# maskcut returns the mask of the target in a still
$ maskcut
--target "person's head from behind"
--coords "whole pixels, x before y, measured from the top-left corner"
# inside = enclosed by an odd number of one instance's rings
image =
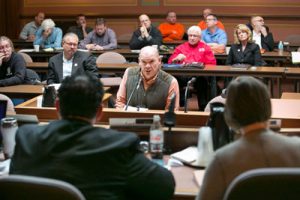
[[[199,40],[200,42],[201,36],[201,28],[197,26],[191,26],[188,30],[187,32],[188,36],[188,41],[191,45],[195,45],[198,44]]]
[[[177,20],[176,13],[172,11],[168,12],[167,15],[166,20],[169,22],[167,23],[174,24],[178,21]]]
[[[271,105],[270,96],[266,85],[259,80],[253,77],[247,76],[241,76],[232,81],[229,85],[227,91],[227,98],[225,106],[225,119],[228,125],[234,130],[238,130],[248,125],[256,123],[266,122],[271,116]]]
[[[70,59],[72,58],[74,54],[77,50],[78,46],[78,42],[79,40],[77,35],[73,33],[68,33],[64,35],[62,43],[62,46],[64,50],[64,54],[65,58],[69,60]]]
[[[77,26],[80,27],[83,25],[81,24],[86,24],[86,19],[85,15],[81,14],[79,14],[76,19]]]
[[[0,51],[1,57],[4,56],[3,59],[3,61],[7,61],[9,60],[11,56],[13,51],[14,51],[14,47],[12,42],[8,37],[4,36],[0,36]]]
[[[104,18],[97,18],[95,24],[95,31],[98,36],[101,36],[105,34],[103,33],[105,33],[107,29],[106,24],[106,22]]]
[[[150,19],[146,14],[143,14],[139,16],[140,27],[141,26],[145,26],[147,29],[150,28],[151,24],[151,20]]]
[[[39,26],[41,25],[45,17],[45,14],[42,12],[41,12],[37,13],[37,15],[35,17],[35,24]]]
[[[252,35],[251,31],[248,27],[247,25],[243,24],[239,24],[235,27],[234,32],[234,42],[235,44],[239,44],[245,42],[252,42]]]
[[[161,67],[161,58],[159,55],[157,48],[151,46],[147,46],[143,48],[142,47],[139,57],[139,65],[141,68],[141,72],[145,80],[148,81],[156,77]]]
[[[95,77],[88,73],[83,73],[81,74],[75,74],[71,76],[66,77],[63,81],[58,91],[58,99],[56,103],[56,106],[60,114],[63,119],[82,119],[88,121],[92,123],[97,119],[101,118],[102,108],[102,100],[104,93],[103,86],[101,82]]]

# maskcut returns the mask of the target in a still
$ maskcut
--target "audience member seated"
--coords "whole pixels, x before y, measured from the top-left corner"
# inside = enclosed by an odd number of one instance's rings
[[[23,28],[19,35],[19,39],[21,39],[29,41],[34,41],[35,39],[35,35],[38,29],[41,25],[45,17],[45,14],[42,12],[40,12],[35,16],[34,21],[27,23]]]
[[[269,27],[267,27],[264,23],[264,19],[260,16],[255,16],[251,17],[251,24],[248,24],[250,29],[252,32],[252,38],[255,43],[259,45],[260,48],[262,53],[263,53],[266,51],[273,51],[274,49],[274,41],[273,36],[271,32],[269,32]]]
[[[171,199],[174,191],[175,182],[171,172],[149,160],[139,149],[139,140],[136,134],[125,132],[120,132],[105,128],[95,127],[92,125],[102,117],[102,107],[101,103],[104,93],[103,87],[100,81],[94,77],[87,74],[82,74],[78,76],[65,77],[58,91],[58,98],[56,102],[56,108],[61,119],[56,121],[53,121],[46,125],[25,125],[19,128],[16,134],[16,145],[14,154],[11,160],[10,170],[10,174],[15,174],[35,176],[51,178],[65,181],[70,183],[77,187],[84,195],[88,199]]]
[[[207,167],[203,182],[197,200],[203,199],[223,199],[225,191],[233,179],[242,173],[252,169],[270,167],[300,167],[300,138],[296,137],[289,137],[275,133],[268,128],[268,121],[271,116],[271,102],[267,87],[260,81],[252,77],[246,77],[239,77],[231,82],[228,88],[227,99],[225,106],[225,119],[228,125],[235,131],[240,133],[241,137],[236,141],[216,151],[215,156]]]
[[[143,14],[139,16],[139,20],[140,24],[141,27],[136,30],[132,35],[131,39],[129,43],[130,49],[140,49],[146,46],[152,45],[156,45],[160,46],[162,41],[162,36],[159,30],[151,24],[151,20],[150,19],[147,15]]]
[[[187,30],[188,36],[188,41],[176,47],[173,54],[169,57],[168,63],[190,63],[197,62],[205,64],[211,64],[216,65],[216,60],[213,53],[211,49],[208,45],[201,41],[201,29],[197,26],[192,26]],[[208,85],[206,78],[198,77],[197,80],[196,87],[197,91],[198,103],[199,110],[203,110],[207,103],[208,99],[207,95]],[[186,86],[187,82],[190,78],[181,76],[182,77],[177,77],[179,83],[180,89],[180,106],[184,106],[184,86]]]
[[[213,10],[209,8],[207,8],[203,10],[203,17],[202,21],[199,22],[198,25],[201,29],[201,30],[205,30],[207,27],[206,21],[206,17],[210,14],[213,14]],[[223,30],[225,30],[225,28],[222,22],[218,20],[217,23],[217,27]]]
[[[227,35],[225,31],[217,27],[217,21],[218,23],[217,16],[213,14],[209,14],[206,18],[206,23],[208,28],[204,30],[202,30],[202,40],[207,44],[210,46],[214,53],[224,53],[227,42]]]
[[[226,65],[243,64],[248,64],[254,66],[261,66],[263,63],[259,47],[256,43],[252,42],[251,32],[249,28],[245,25],[244,24],[240,24],[235,27],[234,32],[234,44],[232,44],[226,61]]]
[[[56,27],[54,21],[51,19],[46,19],[42,22],[41,26],[36,33],[36,37],[33,44],[36,45],[40,45],[41,48],[57,48],[61,47],[62,37],[62,31],[60,28]]]
[[[0,87],[4,86],[15,85],[21,84],[26,82],[26,64],[23,57],[19,54],[14,52],[14,48],[13,44],[11,40],[5,36],[0,36]]]
[[[160,24],[158,28],[162,35],[163,39],[164,42],[178,40],[182,40],[183,36],[184,36],[185,30],[184,26],[180,23],[177,23],[177,20],[176,13],[172,11],[170,13],[169,11],[166,18],[167,22]]]
[[[63,52],[60,53],[50,58],[48,65],[48,75],[47,84],[61,83],[64,78],[73,74],[78,74],[87,71],[94,75],[92,76],[98,77],[98,70],[96,64],[96,58],[92,55],[90,53],[86,52],[77,51],[78,41],[78,36],[73,33],[68,33],[64,36],[62,44],[63,48]]]
[[[83,49],[94,50],[98,51],[101,50],[116,49],[117,47],[117,40],[115,32],[111,29],[107,27],[106,22],[104,18],[97,18],[95,23],[95,27],[94,30],[89,33],[85,39],[80,42],[79,48]]]
[[[85,15],[81,14],[79,14],[76,19],[76,22],[77,26],[73,26],[69,27],[69,28],[67,32],[71,32],[75,33],[78,37],[80,41],[87,37],[88,33],[94,30],[93,29],[93,28],[87,26],[87,24]]]
[[[157,48],[150,46],[142,48],[139,57],[139,67],[133,67],[126,69],[126,70],[121,83],[117,94],[116,107],[118,109],[123,109],[127,105],[139,108],[158,109],[168,109],[171,102],[171,98],[174,92],[176,95],[175,106],[175,110],[178,110],[179,106],[179,89],[177,80],[172,76],[162,70],[161,69],[161,58],[159,55]],[[128,98],[133,94],[130,100]]]

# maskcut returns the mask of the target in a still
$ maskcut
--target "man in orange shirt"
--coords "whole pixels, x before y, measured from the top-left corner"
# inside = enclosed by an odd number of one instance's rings
[[[198,23],[198,25],[201,29],[202,30],[206,29],[207,27],[206,21],[206,17],[211,14],[213,14],[213,13],[212,9],[208,8],[207,8],[203,10],[203,20]],[[225,28],[222,22],[218,20],[216,26],[221,29],[224,30],[225,30]]]
[[[169,41],[178,40],[182,40],[185,30],[184,26],[180,23],[177,23],[177,20],[176,13],[172,11],[168,12],[168,13],[166,18],[167,22],[160,24],[158,28],[160,31],[163,37],[163,41]]]

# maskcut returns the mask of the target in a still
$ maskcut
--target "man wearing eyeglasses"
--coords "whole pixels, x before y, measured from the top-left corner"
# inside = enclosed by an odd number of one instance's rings
[[[216,15],[212,14],[208,14],[210,15],[207,15],[206,20],[207,27],[206,29],[202,31],[202,38],[205,43],[210,46],[214,53],[224,53],[227,42],[227,35],[225,31],[219,28],[218,29],[217,22],[218,20]]]
[[[264,20],[261,16],[255,16],[251,17],[251,24],[248,24],[249,27],[252,32],[252,38],[255,43],[258,44],[261,50],[261,53],[263,53],[266,51],[273,51],[274,49],[274,41],[272,33],[269,31],[269,27],[265,25]]]
[[[12,41],[9,38],[5,36],[0,36],[0,87],[3,86],[16,85],[24,83],[26,78],[26,66],[25,62],[23,58],[20,54],[15,53]]]
[[[63,45],[63,52],[54,56],[50,58],[48,66],[48,75],[47,84],[60,83],[66,76],[70,76],[75,73],[79,74],[88,71],[96,77],[98,77],[98,70],[96,66],[96,58],[89,53],[85,52],[77,51],[78,47],[78,42],[79,40],[77,35],[73,33],[67,33],[63,38],[62,47]]]

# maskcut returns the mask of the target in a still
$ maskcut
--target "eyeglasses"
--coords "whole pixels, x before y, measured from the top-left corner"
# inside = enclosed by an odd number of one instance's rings
[[[73,43],[69,42],[70,43],[66,42],[65,42],[63,43],[69,45],[67,46],[72,46],[77,47],[78,45],[78,43]]]
[[[11,48],[11,46],[10,45],[6,45],[4,46],[0,46],[0,50],[3,50]]]
[[[206,21],[215,21],[217,19],[213,18],[207,18]]]

